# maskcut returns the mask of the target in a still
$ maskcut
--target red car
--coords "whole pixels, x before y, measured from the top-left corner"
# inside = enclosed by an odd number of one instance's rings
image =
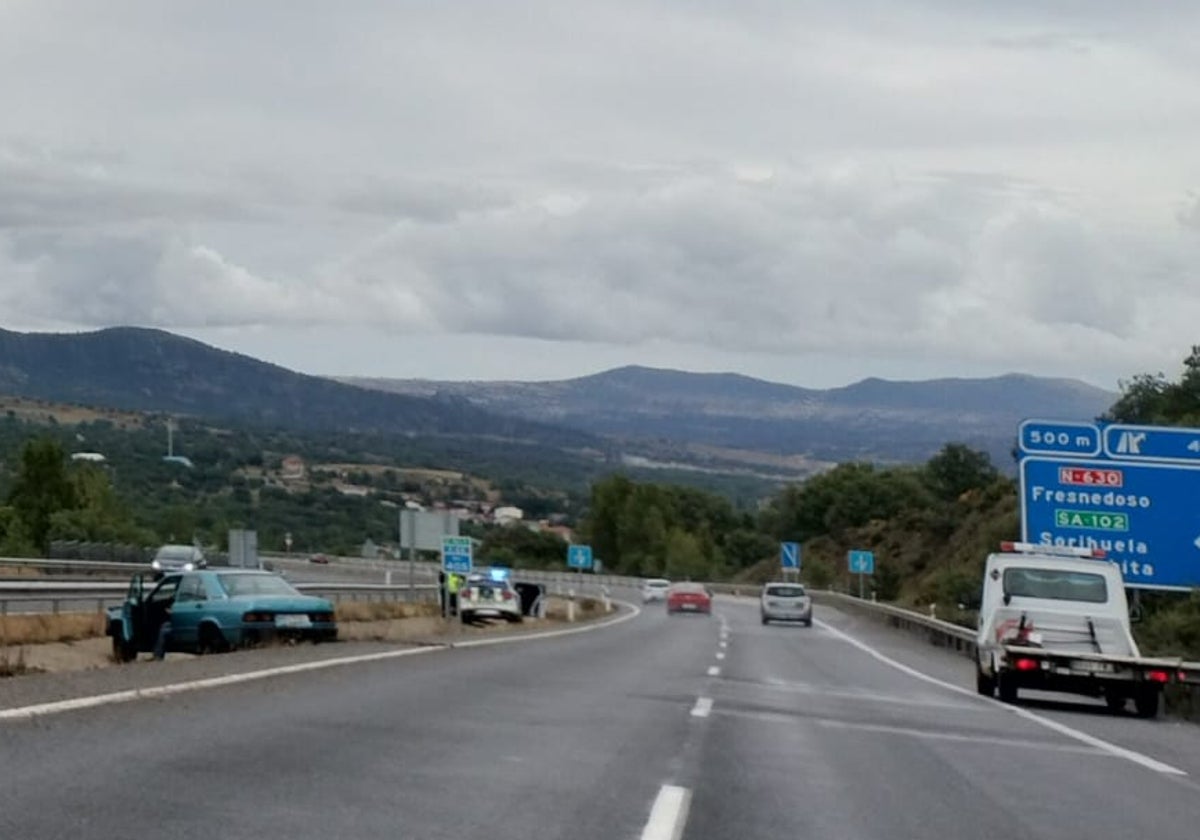
[[[688,612],[711,614],[712,608],[712,597],[706,587],[697,583],[675,583],[669,588],[666,599],[667,613]]]

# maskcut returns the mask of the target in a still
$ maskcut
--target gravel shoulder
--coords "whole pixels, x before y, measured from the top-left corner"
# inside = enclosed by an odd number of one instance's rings
[[[302,663],[423,646],[449,646],[458,641],[501,635],[528,635],[569,626],[553,610],[547,619],[529,619],[515,626],[502,621],[479,626],[467,626],[433,617],[424,617],[343,623],[339,628],[340,640],[336,643],[279,645],[201,657],[188,654],[169,654],[164,661],[156,662],[146,653],[130,664],[117,665],[109,659],[110,642],[102,638],[0,649],[0,661],[23,661],[30,672],[0,679],[0,709],[169,684]],[[586,619],[591,622],[603,617],[597,614]]]

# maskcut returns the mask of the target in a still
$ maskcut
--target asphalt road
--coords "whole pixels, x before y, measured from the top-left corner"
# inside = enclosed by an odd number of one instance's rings
[[[587,633],[508,645],[428,653],[0,724],[0,837],[322,838],[670,838],[681,824],[684,838],[1060,838],[1193,837],[1200,818],[1200,727],[1114,716],[1083,703],[1038,701],[1018,712],[972,695],[969,665],[870,622],[818,607],[816,628],[760,625],[754,603],[718,599],[717,615],[666,617],[658,604],[631,621]]]

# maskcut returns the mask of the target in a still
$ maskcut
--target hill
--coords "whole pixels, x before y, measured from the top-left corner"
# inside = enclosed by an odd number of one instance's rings
[[[845,387],[827,390],[808,389],[726,373],[694,373],[629,366],[582,378],[548,382],[436,382],[421,380],[356,379],[355,384],[408,395],[457,397],[490,411],[564,425],[680,457],[679,447],[664,447],[664,443],[685,444],[694,458],[704,451],[708,456],[768,465],[783,455],[803,455],[813,463],[861,459],[889,462],[920,462],[933,455],[946,441],[961,441],[988,452],[999,466],[1007,468],[1018,422],[1025,417],[1092,418],[1107,410],[1117,395],[1078,381],[1015,374],[981,379],[943,379],[911,382],[870,379]]]
[[[364,389],[300,373],[162,331],[137,328],[111,328],[88,333],[66,334],[20,333],[0,330],[0,394],[64,403],[139,411],[151,411],[220,420],[238,420],[264,427],[327,431],[475,437],[532,441],[544,446],[581,449],[595,446],[595,440],[584,432],[556,427],[513,415],[500,416],[452,395],[415,396]]]

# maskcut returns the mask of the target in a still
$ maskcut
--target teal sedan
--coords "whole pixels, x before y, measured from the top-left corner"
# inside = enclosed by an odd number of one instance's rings
[[[278,574],[259,570],[209,569],[167,574],[157,581],[140,574],[134,576],[122,605],[107,610],[107,633],[112,638],[113,654],[118,661],[131,661],[141,652],[153,652],[162,625],[169,620],[170,629],[165,650],[199,653],[216,652],[275,639],[329,641],[337,639],[337,626],[332,602],[300,593]]]

